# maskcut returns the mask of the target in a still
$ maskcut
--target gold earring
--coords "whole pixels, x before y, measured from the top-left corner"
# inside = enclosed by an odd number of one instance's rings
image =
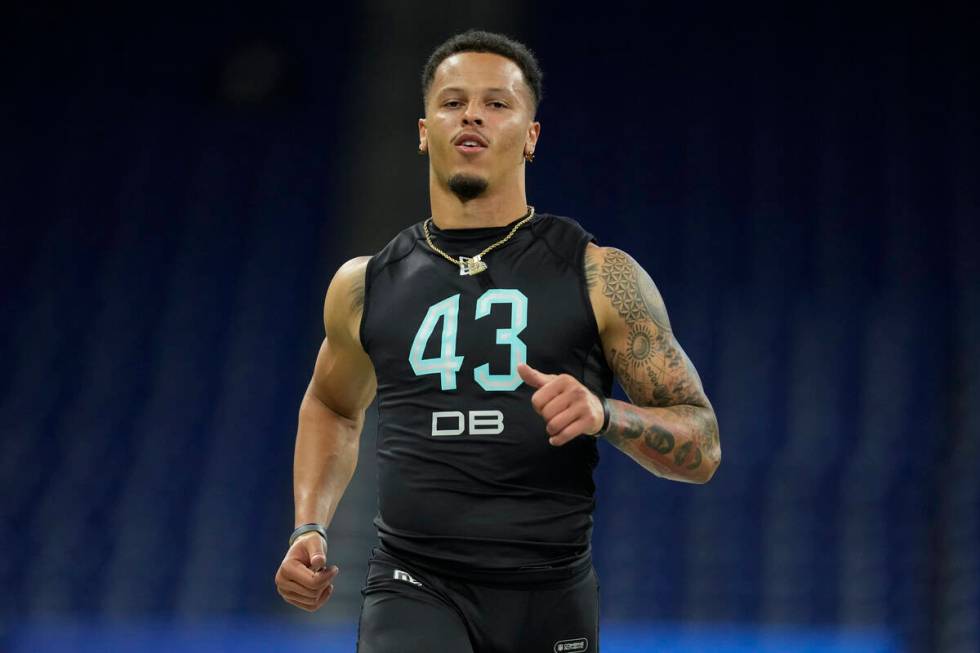
[[[530,152],[525,152],[524,157],[527,162],[533,162],[534,158],[534,154],[533,150]]]
[[[420,144],[418,148],[418,153],[419,155],[423,155],[425,154],[425,150],[423,148],[421,144]]]

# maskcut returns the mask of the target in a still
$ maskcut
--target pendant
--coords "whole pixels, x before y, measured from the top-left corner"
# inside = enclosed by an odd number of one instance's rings
[[[481,255],[477,255],[472,258],[460,256],[459,258],[460,274],[462,276],[477,274],[487,269],[487,265],[481,259]]]

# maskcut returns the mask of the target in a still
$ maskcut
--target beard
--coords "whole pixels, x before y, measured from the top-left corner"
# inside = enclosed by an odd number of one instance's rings
[[[448,182],[449,189],[464,203],[477,197],[483,193],[488,187],[488,182],[485,178],[464,174],[458,173],[451,176]]]

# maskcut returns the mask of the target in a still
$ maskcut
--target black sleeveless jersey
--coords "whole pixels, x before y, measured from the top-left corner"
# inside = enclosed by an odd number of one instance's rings
[[[592,473],[599,458],[594,437],[580,437],[559,448],[549,444],[543,418],[534,411],[530,398],[535,390],[518,377],[517,364],[524,361],[544,373],[569,373],[602,397],[611,394],[612,374],[604,358],[584,276],[584,251],[593,236],[569,218],[539,213],[505,244],[486,255],[487,270],[472,276],[460,276],[459,268],[427,247],[420,222],[402,231],[367,264],[360,338],[377,371],[379,416],[378,439],[379,512],[375,520],[382,547],[450,569],[495,572],[568,568],[589,558],[594,496]],[[434,244],[453,256],[473,256],[508,233],[517,220],[505,227],[441,230],[429,225]]]

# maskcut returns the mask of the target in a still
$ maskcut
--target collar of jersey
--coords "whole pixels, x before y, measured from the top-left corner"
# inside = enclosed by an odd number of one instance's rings
[[[430,232],[435,240],[440,240],[444,242],[458,242],[502,238],[512,229],[514,225],[527,216],[522,216],[506,225],[494,227],[483,227],[448,229],[439,229],[434,222],[429,225]],[[514,238],[518,237],[523,231],[528,230],[539,220],[540,214],[536,214],[530,221],[519,229]]]

